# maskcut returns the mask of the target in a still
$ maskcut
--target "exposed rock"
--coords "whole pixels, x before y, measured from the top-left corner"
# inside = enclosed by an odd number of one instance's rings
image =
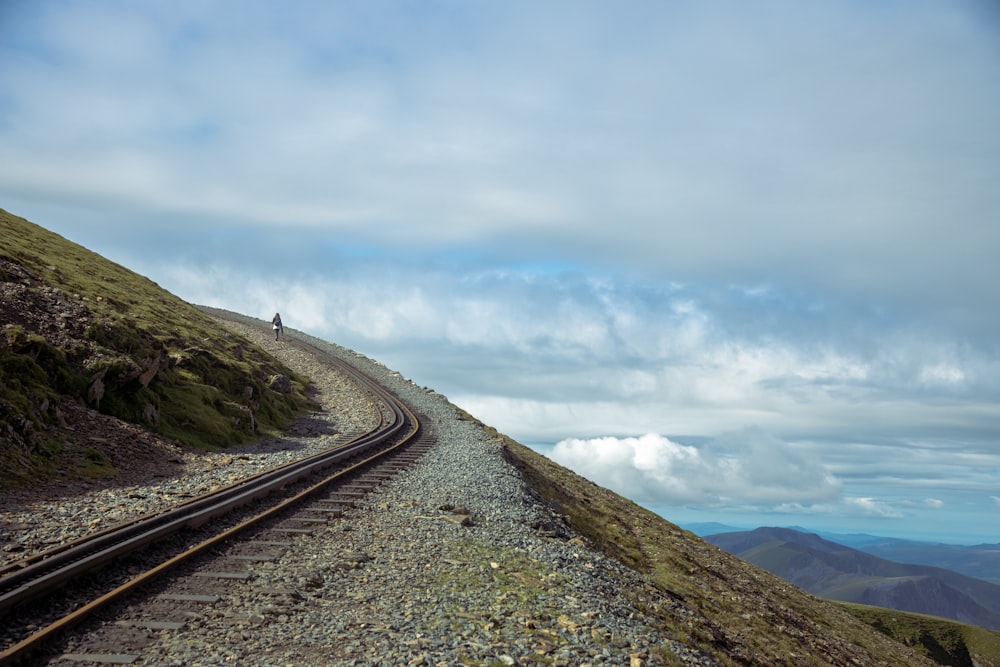
[[[104,368],[92,377],[87,397],[88,403],[93,405],[99,408],[100,400],[104,397],[105,391],[105,385],[103,381],[108,369]]]
[[[248,407],[244,407],[241,414],[233,417],[233,424],[236,429],[248,429],[250,432],[257,433],[257,423],[252,409]]]
[[[145,360],[145,368],[139,376],[139,382],[143,387],[147,387],[160,369],[165,360],[163,352],[158,352]]]
[[[280,393],[287,394],[291,393],[293,389],[290,378],[282,374],[270,376],[268,384],[269,388]]]
[[[565,539],[569,536],[569,532],[564,525],[552,519],[535,522],[532,526],[541,536]]]
[[[145,422],[156,426],[159,422],[159,411],[157,407],[148,401],[143,408],[143,418]]]
[[[474,523],[471,515],[441,515],[441,519],[462,527],[471,527]]]
[[[95,347],[91,341],[85,340],[85,332],[91,321],[91,313],[78,297],[71,297],[57,288],[28,286],[32,281],[18,282],[0,282],[0,320],[7,325],[19,325],[27,334],[43,336],[50,344],[67,352]],[[0,274],[24,276],[27,269],[7,260],[0,260]]]

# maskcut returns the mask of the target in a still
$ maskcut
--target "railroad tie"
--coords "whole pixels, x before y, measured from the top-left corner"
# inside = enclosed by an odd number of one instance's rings
[[[346,485],[342,487],[342,493],[357,493],[363,495],[371,492],[378,484],[368,484],[356,483],[354,484]]]
[[[286,534],[290,534],[313,535],[314,531],[310,529],[304,528],[290,528],[276,527],[270,529],[274,532]]]
[[[291,517],[287,519],[287,521],[300,524],[313,525],[327,525],[329,522],[327,517],[307,517],[304,516],[300,517]]]
[[[194,602],[209,604],[217,602],[221,596],[213,595],[177,594],[167,593],[157,595],[157,599],[169,601]]]
[[[185,622],[181,621],[167,621],[145,620],[119,620],[114,623],[119,626],[150,630],[178,630],[184,628]]]
[[[104,654],[82,653],[70,653],[61,655],[61,660],[80,662],[89,662],[103,664],[131,664],[137,660],[142,656],[134,654]]]
[[[343,516],[343,509],[340,507],[310,507],[305,509],[302,511],[321,513],[325,514],[333,518],[338,518]]]
[[[348,492],[341,491],[332,493],[325,499],[320,499],[319,502],[324,502],[328,501],[337,502],[346,502],[349,504],[356,500],[361,499],[368,494],[361,492]]]
[[[355,506],[353,499],[345,498],[328,498],[316,500],[316,502],[329,505],[333,505],[341,509],[345,507],[352,508]]]
[[[248,572],[220,572],[209,571],[205,572],[196,572],[192,575],[198,577],[221,579],[242,580],[247,580],[251,578],[252,574]]]
[[[388,480],[395,476],[395,472],[384,471],[386,472],[373,472],[367,473],[359,477],[357,481],[363,483],[372,483],[376,485]]]

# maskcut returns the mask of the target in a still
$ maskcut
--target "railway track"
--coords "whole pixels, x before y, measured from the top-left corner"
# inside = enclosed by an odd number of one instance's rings
[[[0,665],[52,659],[51,650],[74,628],[104,609],[147,594],[176,572],[188,570],[178,592],[155,594],[161,612],[140,613],[140,631],[124,630],[114,633],[115,641],[99,643],[95,652],[60,655],[60,664],[127,664],[139,658],[136,639],[156,630],[175,629],[201,605],[217,601],[218,596],[212,592],[220,583],[247,582],[254,576],[246,565],[276,557],[282,550],[294,547],[294,541],[313,534],[315,527],[340,517],[357,499],[416,460],[433,442],[419,418],[391,393],[345,362],[327,356],[368,395],[381,416],[378,426],[333,449],[260,474],[157,514],[132,521],[29,557],[0,569],[0,622],[10,627],[22,622],[23,629],[14,640],[0,647]],[[223,570],[211,564],[221,552],[227,555]],[[79,589],[87,590],[89,599],[79,603]],[[288,341],[303,347],[312,347],[301,341]]]

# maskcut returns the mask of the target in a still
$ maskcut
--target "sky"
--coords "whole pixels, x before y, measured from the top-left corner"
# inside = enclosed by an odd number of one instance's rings
[[[287,3],[252,0],[0,0],[0,206],[119,262],[193,303],[221,307],[269,320],[279,310],[287,326],[355,349],[446,395],[482,421],[681,525],[715,521],[738,528],[774,525],[974,544],[1000,541],[1000,8],[987,0],[542,1],[392,0]]]

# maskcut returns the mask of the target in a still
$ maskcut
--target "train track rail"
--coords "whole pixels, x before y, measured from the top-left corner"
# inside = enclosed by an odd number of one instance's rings
[[[432,443],[419,418],[396,396],[344,361],[323,355],[356,382],[360,390],[368,394],[381,416],[378,426],[333,449],[272,469],[217,491],[193,499],[158,514],[138,519],[26,558],[0,569],[0,622],[5,622],[30,606],[45,606],[47,598],[56,598],[84,576],[92,578],[110,564],[135,554],[157,551],[156,563],[143,556],[142,571],[123,582],[109,585],[89,601],[71,609],[51,613],[41,629],[29,626],[30,632],[12,644],[0,647],[0,665],[22,663],[101,609],[134,593],[182,565],[269,522],[288,521],[292,512],[312,501],[314,506],[300,511],[313,512],[312,518],[298,521],[316,521],[315,512],[324,511],[328,517],[339,512],[337,504],[343,505],[414,461]],[[211,535],[174,549],[151,548],[192,530]],[[108,659],[94,656],[94,662],[127,662],[112,653]],[[301,341],[288,341],[303,347],[312,347]],[[57,608],[66,604],[57,599],[52,605]],[[320,510],[315,507],[316,503],[328,503]],[[286,530],[308,532],[308,528]]]

